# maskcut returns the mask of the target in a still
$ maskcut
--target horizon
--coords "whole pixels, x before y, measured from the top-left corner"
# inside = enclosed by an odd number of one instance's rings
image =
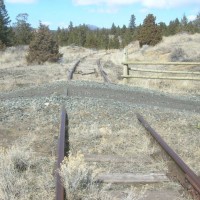
[[[71,20],[74,26],[82,24],[97,26],[99,28],[111,28],[113,22],[117,26],[121,27],[124,25],[128,26],[130,19],[131,15],[134,14],[136,18],[136,25],[142,24],[145,17],[150,13],[156,16],[156,23],[163,22],[168,25],[171,20],[175,20],[177,18],[180,20],[183,16],[185,14],[189,21],[194,20],[197,15],[200,11],[200,0],[161,0],[159,3],[155,0],[148,1],[150,0],[125,0],[122,2],[118,0],[59,0],[55,1],[41,0],[5,0],[5,5],[9,16],[11,20],[11,25],[16,21],[15,19],[18,14],[23,13],[27,13],[29,16],[28,21],[34,29],[39,26],[39,21],[46,25],[48,25],[50,29],[57,30],[58,27],[63,28],[67,28]]]

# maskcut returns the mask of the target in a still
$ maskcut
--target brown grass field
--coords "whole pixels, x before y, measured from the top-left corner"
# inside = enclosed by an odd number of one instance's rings
[[[56,152],[60,121],[60,107],[64,103],[69,116],[69,131],[71,147],[71,154],[69,160],[65,159],[60,170],[64,185],[68,190],[68,199],[99,199],[103,200],[114,199],[111,192],[124,191],[124,196],[115,199],[134,200],[146,200],[149,194],[152,198],[159,194],[173,193],[168,198],[179,200],[191,200],[176,181],[157,185],[133,186],[120,187],[111,184],[105,185],[96,185],[93,180],[98,172],[136,172],[140,173],[157,172],[168,172],[168,161],[160,156],[160,149],[146,133],[136,119],[135,113],[139,112],[147,119],[169,144],[198,175],[200,175],[200,148],[199,144],[200,124],[200,113],[181,111],[143,106],[103,100],[57,96],[53,94],[49,97],[17,98],[0,101],[0,200],[54,199],[55,189],[55,170]],[[49,63],[42,65],[27,65],[25,58],[27,51],[27,47],[15,47],[7,48],[5,52],[0,52],[0,92],[2,96],[6,92],[13,92],[17,90],[34,87],[50,83],[56,83],[67,80],[67,74],[77,60],[87,56],[79,65],[73,79],[78,80],[103,82],[96,64],[96,59],[101,59],[102,65],[110,80],[115,84],[122,84],[123,65],[121,64],[123,56],[123,50],[101,50],[87,49],[80,47],[69,46],[60,48],[63,58],[60,63],[55,64]],[[200,34],[181,34],[170,37],[163,38],[163,41],[154,47],[146,46],[140,49],[137,41],[128,45],[129,59],[137,61],[191,61],[200,62]],[[140,88],[146,88],[153,91],[157,91],[181,97],[185,96],[200,99],[200,82],[196,81],[144,80],[136,79],[129,81],[128,85]],[[152,157],[158,162],[151,162],[146,165],[141,159],[129,165],[120,164],[116,165],[112,164],[106,165],[97,163],[89,166],[84,160],[83,154],[107,154],[125,157],[134,156],[141,156]],[[143,68],[165,70],[200,71],[200,66],[139,66]],[[81,75],[81,73],[95,71],[99,74]]]

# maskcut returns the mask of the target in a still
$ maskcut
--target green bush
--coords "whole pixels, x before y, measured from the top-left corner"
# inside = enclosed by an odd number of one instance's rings
[[[161,30],[158,25],[157,25],[155,21],[156,19],[157,18],[152,15],[153,14],[149,14],[144,20],[143,25],[139,27],[138,34],[138,38],[140,46],[141,48],[144,45],[149,45],[153,46],[160,42],[162,39],[162,34]]]
[[[40,24],[39,28],[35,34],[34,38],[31,42],[29,46],[28,54],[26,58],[28,63],[28,64],[35,63],[42,64],[47,61],[50,62],[58,62],[59,60],[62,56],[63,55],[59,53],[59,47],[57,43],[54,39],[53,36],[48,27],[42,24]]]

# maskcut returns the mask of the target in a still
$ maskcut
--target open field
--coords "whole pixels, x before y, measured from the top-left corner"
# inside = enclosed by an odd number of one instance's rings
[[[79,47],[62,47],[61,50],[64,55],[63,60],[58,64],[33,65],[27,66],[25,60],[27,47],[13,48],[8,49],[0,55],[0,171],[0,177],[4,177],[0,182],[0,200],[50,199],[54,199],[55,189],[55,169],[56,153],[60,122],[60,109],[63,104],[67,111],[69,119],[69,130],[70,150],[74,168],[90,165],[95,173],[106,172],[118,173],[122,172],[147,173],[168,173],[170,162],[163,156],[161,150],[136,119],[136,112],[141,113],[169,144],[198,175],[200,175],[200,141],[199,137],[200,131],[200,116],[198,104],[200,100],[200,82],[184,81],[165,81],[133,80],[129,84],[136,87],[117,85],[122,83],[121,75],[123,67],[121,63],[123,55],[123,50],[92,50]],[[108,199],[141,200],[154,199],[159,196],[161,200],[169,199],[186,200],[190,199],[179,184],[171,180],[170,182],[155,184],[121,186],[109,184],[100,187],[100,191],[91,186],[93,192],[89,197],[78,191],[75,200],[81,194],[83,199]],[[184,34],[164,39],[163,42],[154,47],[144,47],[140,50],[137,43],[128,45],[130,59],[150,61],[157,59],[161,61],[170,61],[175,58],[179,61],[200,61],[200,34],[190,35]],[[104,155],[119,156],[123,158],[134,157],[133,161],[128,164],[120,163],[115,164],[111,163],[85,163],[80,158],[82,154]],[[99,58],[110,80],[115,84],[104,84],[96,63]],[[74,76],[74,81],[67,82],[67,74],[77,60],[87,56],[79,65]],[[91,93],[96,90],[100,94],[87,95],[90,93],[84,95],[75,88],[78,84],[83,93],[87,92],[80,87],[90,87]],[[199,67],[180,67],[183,71],[200,71]],[[180,70],[176,67],[156,66],[156,69]],[[150,102],[141,96],[145,95],[156,99],[157,104]],[[127,93],[126,100],[122,98],[114,99],[120,93]],[[144,93],[137,98],[133,96],[139,91]],[[178,105],[179,100],[185,104],[187,109]],[[97,74],[81,75],[96,70]],[[109,95],[112,89],[113,98],[108,99]],[[101,90],[108,91],[108,95],[101,93]],[[171,102],[161,102],[172,98]],[[177,107],[172,106],[176,99]],[[91,81],[96,81],[102,83],[101,85]],[[192,105],[198,108],[190,109]],[[165,92],[166,98],[161,91]],[[175,50],[179,48],[183,50]]]
[[[104,82],[100,75],[96,62],[99,58],[105,71],[108,75],[109,79],[114,83],[120,84],[122,81],[121,76],[123,72],[123,65],[121,65],[123,57],[123,50],[94,50],[77,47],[61,47],[61,53],[63,53],[63,58],[59,64],[52,64],[48,63],[43,66],[37,65],[33,65],[27,66],[26,63],[25,56],[27,51],[27,47],[19,47],[17,48],[13,47],[6,50],[6,51],[0,54],[0,91],[8,91],[21,88],[48,83],[58,80],[66,80],[68,71],[71,69],[75,62],[81,58],[85,57],[78,67],[74,76],[74,80],[86,80]],[[145,46],[140,50],[138,42],[134,42],[127,47],[129,54],[129,59],[137,61],[196,61],[194,62],[200,61],[200,34],[188,35],[187,33],[178,35],[163,39],[163,41],[154,47]],[[140,87],[176,94],[182,94],[199,95],[200,90],[198,81],[147,80],[138,79],[134,80],[130,80],[129,84]],[[191,71],[200,71],[200,66],[138,66],[142,69],[174,70]],[[82,75],[84,73],[95,72],[94,74]]]

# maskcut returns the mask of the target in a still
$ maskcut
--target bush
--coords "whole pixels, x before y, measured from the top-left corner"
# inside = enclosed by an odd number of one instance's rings
[[[92,170],[88,167],[84,160],[84,158],[83,154],[77,153],[77,155],[75,156],[69,155],[69,158],[65,158],[63,162],[62,163],[61,168],[59,172],[63,180],[63,183],[66,190],[66,195],[67,199],[71,200],[75,200],[80,199],[85,195],[89,193],[91,193],[91,189],[94,183],[93,180]],[[85,193],[85,194],[82,193],[86,192]]]
[[[26,58],[28,64],[35,63],[42,64],[47,61],[50,62],[57,62],[62,56],[63,55],[59,53],[59,48],[57,42],[54,40],[52,35],[48,27],[42,24],[41,23],[38,30],[35,34],[35,35],[34,39],[31,42],[29,46],[28,54]]]
[[[178,62],[189,61],[188,58],[187,54],[186,54],[182,48],[175,48],[172,52],[170,56],[171,61],[175,62],[180,61]]]
[[[19,138],[11,148],[3,149],[5,148],[0,148],[0,200],[23,200],[32,199],[36,200],[47,199],[51,199],[52,193],[51,195],[52,188],[52,184],[54,187],[54,177],[52,176],[52,172],[51,168],[54,164],[54,159],[50,158],[45,158],[35,153],[31,148],[32,144],[34,141],[33,135],[29,135],[23,138],[23,137]]]

